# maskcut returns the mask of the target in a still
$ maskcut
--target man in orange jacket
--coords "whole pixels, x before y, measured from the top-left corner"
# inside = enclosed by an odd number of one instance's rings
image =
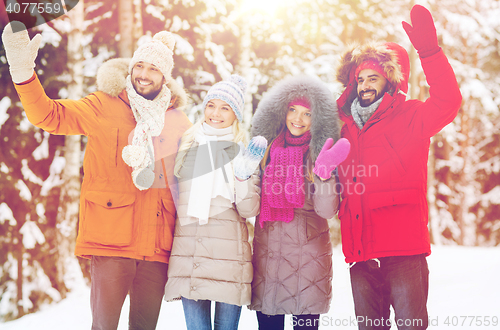
[[[34,63],[41,39],[40,34],[30,40],[24,24],[12,21],[3,31],[2,37],[12,78],[30,123],[52,134],[67,135],[81,134],[88,137],[83,166],[84,174],[81,191],[79,228],[75,252],[77,256],[91,258],[91,289],[92,329],[116,329],[125,296],[130,293],[129,327],[135,329],[155,329],[163,296],[176,213],[173,195],[169,188],[172,184],[174,160],[180,138],[191,124],[180,108],[186,104],[186,93],[171,79],[174,41],[170,32],[160,32],[136,50],[132,60],[109,60],[99,70],[97,78],[98,91],[78,100],[53,100],[47,97],[34,71]]]
[[[337,77],[346,88],[337,102],[341,119],[344,123],[340,135],[350,141],[351,149],[348,158],[339,166],[338,173],[342,188],[342,201],[338,211],[341,223],[342,247],[346,261],[351,264],[350,272],[355,311],[360,329],[390,329],[390,305],[394,307],[396,323],[399,329],[426,329],[428,322],[427,306],[428,284],[428,271],[426,256],[431,253],[428,228],[427,187],[427,162],[431,137],[454,119],[459,109],[462,98],[455,75],[446,57],[438,44],[437,35],[430,11],[416,4],[411,11],[412,25],[403,22],[404,28],[418,53],[430,88],[430,97],[424,102],[417,100],[406,100],[410,65],[407,51],[395,43],[368,44],[348,50],[342,58]]]

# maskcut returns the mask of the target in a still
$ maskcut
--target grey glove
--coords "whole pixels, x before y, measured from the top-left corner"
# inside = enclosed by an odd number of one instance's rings
[[[18,21],[14,21],[6,25],[2,34],[2,39],[5,50],[11,76],[14,83],[19,84],[24,82],[30,79],[34,73],[35,61],[42,38],[41,34],[37,34],[31,41],[24,24]],[[13,32],[13,28],[20,32]]]
[[[236,178],[243,181],[249,178],[255,171],[259,165],[265,153],[267,146],[267,140],[261,136],[257,136],[252,138],[250,142],[248,147],[244,150],[244,146],[240,145],[241,151],[234,159],[234,173]]]

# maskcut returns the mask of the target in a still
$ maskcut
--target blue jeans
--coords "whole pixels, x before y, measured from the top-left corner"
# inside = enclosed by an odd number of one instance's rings
[[[212,330],[211,313],[211,300],[193,300],[182,297],[182,300],[186,323],[187,330]],[[215,309],[214,330],[237,330],[241,312],[241,306],[234,305],[220,302],[215,302]]]
[[[261,330],[283,330],[285,327],[284,321],[285,319],[285,315],[266,315],[259,311],[256,311],[259,326],[258,329]],[[319,314],[304,314],[302,315],[292,315],[292,324],[294,330],[317,330],[319,327]]]
[[[390,305],[392,305],[395,312],[395,321],[398,329],[426,329],[428,325],[428,315],[426,306],[428,294],[429,273],[426,259],[424,255],[385,257],[379,258],[380,266],[375,259],[356,263],[350,270],[353,298],[359,329],[377,329],[386,330],[390,329]]]
[[[165,286],[167,279],[167,263],[154,262],[117,257],[111,257],[91,256],[91,296],[92,330],[116,330],[124,301],[127,295],[130,294],[129,330],[155,330],[162,301]]]

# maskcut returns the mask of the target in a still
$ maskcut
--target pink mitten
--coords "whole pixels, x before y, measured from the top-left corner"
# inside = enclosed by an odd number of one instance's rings
[[[427,57],[437,53],[440,49],[438,42],[435,26],[431,13],[424,7],[420,5],[414,5],[410,13],[412,26],[408,23],[403,21],[402,24],[404,29],[418,53],[421,58]]]
[[[347,157],[349,153],[350,149],[350,143],[347,139],[343,138],[339,139],[334,145],[333,138],[328,138],[325,143],[321,151],[316,160],[313,172],[322,179],[325,180],[330,178],[332,173],[338,165],[344,161]]]

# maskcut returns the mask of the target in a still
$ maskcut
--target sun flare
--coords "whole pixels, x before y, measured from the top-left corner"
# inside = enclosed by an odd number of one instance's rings
[[[277,10],[286,6],[289,1],[285,0],[242,0],[242,11],[246,12],[251,11],[259,11],[270,15],[274,15]]]

